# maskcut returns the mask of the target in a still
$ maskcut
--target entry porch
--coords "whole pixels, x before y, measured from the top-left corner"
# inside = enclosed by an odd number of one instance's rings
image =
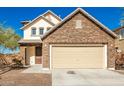
[[[23,57],[23,62],[21,62],[25,65],[29,65],[42,64],[42,43],[38,42],[33,43],[27,42],[29,43],[22,42],[24,43],[20,43],[20,53]]]

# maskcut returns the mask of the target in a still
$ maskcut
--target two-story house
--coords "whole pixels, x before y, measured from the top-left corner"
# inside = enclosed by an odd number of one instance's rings
[[[23,27],[21,28],[24,34],[22,39],[19,41],[21,54],[22,55],[24,56],[24,62],[22,62],[26,65],[42,64],[42,44],[41,37],[47,32],[54,26],[61,22],[61,18],[59,17],[51,11],[48,11],[43,14],[37,17],[31,21],[24,21],[20,22],[23,24]]]
[[[42,64],[43,69],[47,69],[66,68],[79,68],[77,69],[87,68],[108,69],[106,68],[114,69],[115,67],[115,52],[116,54],[115,41],[117,37],[115,33],[105,26],[95,18],[81,8],[78,8],[75,10],[62,20],[57,16],[51,12],[49,11],[31,21],[23,21],[24,26],[21,28],[24,32],[24,37],[19,41],[20,45],[21,53],[24,58],[25,62],[23,63],[32,65],[37,64]]]

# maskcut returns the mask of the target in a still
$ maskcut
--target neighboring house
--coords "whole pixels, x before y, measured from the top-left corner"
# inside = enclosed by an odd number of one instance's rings
[[[24,60],[23,64],[24,63],[27,65],[42,64],[42,43],[41,36],[42,36],[47,32],[54,26],[61,22],[61,18],[59,17],[51,11],[48,11],[43,14],[34,19],[35,20],[29,21],[24,21],[20,22],[24,25],[23,26],[21,29],[22,29],[24,34],[22,39],[19,41],[21,54],[24,56]]]
[[[115,44],[115,40],[117,37],[117,35],[109,29],[102,24],[97,20],[81,8],[77,8],[75,11],[70,14],[58,24],[51,28],[51,29],[41,36],[41,40],[39,44],[39,47],[41,47],[38,51],[34,52],[33,52],[37,47],[32,49],[28,55],[25,51],[26,49],[21,50],[21,54],[22,52],[25,59],[25,60],[29,60],[29,59],[26,59],[29,54],[33,56],[34,57],[33,60],[36,60],[36,54],[36,53],[40,54],[41,52],[42,56],[42,62],[40,61],[37,63],[41,63],[44,69],[67,68],[99,68],[104,69],[109,68],[114,69],[115,67],[115,55],[116,51]],[[20,43],[23,45],[32,46],[34,46],[34,43],[37,44],[35,38],[34,40],[34,36],[33,39],[29,41],[33,43],[29,44],[25,43],[27,44]],[[27,34],[26,35],[30,34],[29,35],[31,36],[32,39],[32,35],[29,33],[31,32],[31,28],[28,30],[26,30]],[[27,25],[23,27],[23,29],[26,28]],[[30,58],[30,62],[31,64],[32,58]],[[34,65],[36,63],[35,61]]]
[[[118,28],[113,31],[118,35],[118,39],[116,41],[116,48],[120,51],[118,52],[123,52],[124,54],[124,26],[122,26]]]

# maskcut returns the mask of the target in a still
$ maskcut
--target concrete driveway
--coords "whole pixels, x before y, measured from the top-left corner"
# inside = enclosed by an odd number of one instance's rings
[[[55,85],[80,85],[78,86],[83,85],[88,86],[92,85],[91,86],[95,85],[93,86],[102,85],[113,85],[111,86],[120,85],[124,85],[124,75],[113,71],[102,69],[55,69],[53,70],[52,71],[52,83],[53,87]]]

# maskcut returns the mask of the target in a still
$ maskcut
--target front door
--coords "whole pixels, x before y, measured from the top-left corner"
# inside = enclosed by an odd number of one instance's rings
[[[41,46],[37,46],[36,48],[35,46],[35,56],[36,54],[35,64],[42,64],[42,47]]]
[[[28,62],[27,57],[28,56],[27,52],[27,48],[25,48],[25,64],[26,66]]]

